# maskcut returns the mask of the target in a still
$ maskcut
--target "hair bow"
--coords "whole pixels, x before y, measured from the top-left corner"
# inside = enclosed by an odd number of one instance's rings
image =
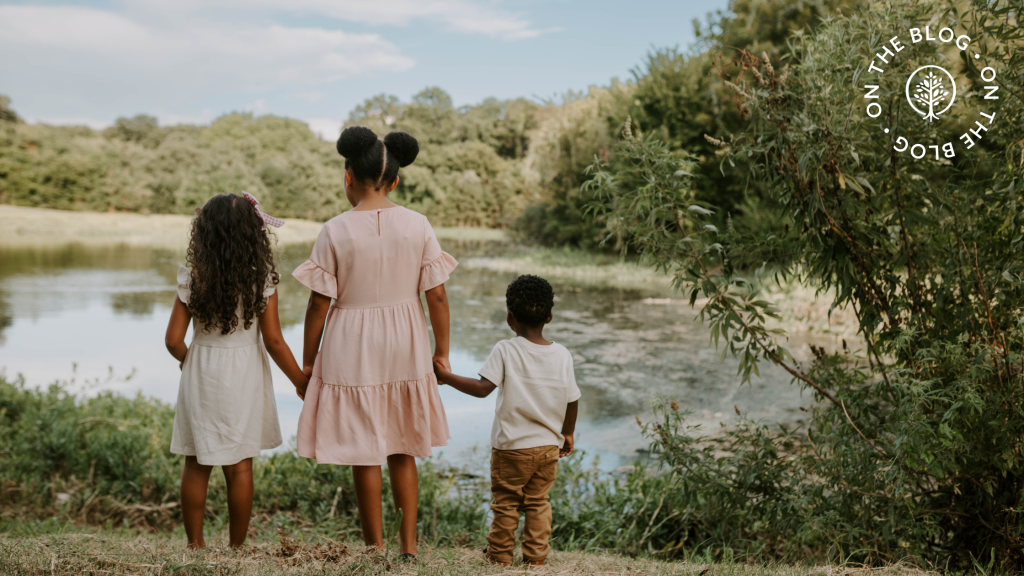
[[[259,210],[258,206],[260,203],[256,198],[243,190],[242,194],[245,199],[252,205],[257,214],[264,222],[263,230],[265,230],[267,225],[268,225],[280,228],[284,225],[284,221],[269,215]]]

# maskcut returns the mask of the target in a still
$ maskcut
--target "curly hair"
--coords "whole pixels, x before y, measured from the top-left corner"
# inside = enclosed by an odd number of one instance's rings
[[[529,326],[537,326],[545,323],[551,313],[554,302],[554,295],[552,287],[545,279],[532,275],[521,275],[508,285],[506,293],[506,305],[508,310],[519,323]]]
[[[243,197],[233,194],[217,194],[201,206],[192,222],[186,263],[191,270],[191,293],[187,308],[206,332],[216,327],[225,335],[231,333],[238,325],[237,309],[241,306],[244,329],[248,330],[266,307],[266,299],[263,295],[269,277],[275,285],[280,281],[276,271],[271,243],[263,222],[252,205]]]

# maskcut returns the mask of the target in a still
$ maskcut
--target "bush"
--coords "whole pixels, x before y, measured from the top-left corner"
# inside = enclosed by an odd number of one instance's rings
[[[806,433],[807,446],[793,462],[781,459],[782,481],[776,495],[763,494],[791,512],[779,517],[731,503],[726,507],[763,526],[757,539],[767,552],[827,551],[868,562],[912,561],[933,566],[970,567],[976,558],[995,556],[1009,568],[1024,565],[1020,496],[1024,491],[1024,458],[1019,447],[1024,425],[1024,342],[1020,199],[1024,87],[1017,72],[1024,67],[1019,3],[978,1],[935,15],[935,3],[876,5],[853,16],[838,18],[791,40],[796,62],[784,67],[764,55],[741,53],[744,72],[731,85],[751,123],[733,138],[708,138],[725,158],[743,159],[786,216],[758,231],[714,224],[711,211],[695,202],[686,164],[653,138],[626,137],[623,146],[628,163],[595,165],[590,190],[598,199],[593,206],[614,238],[675,275],[676,285],[694,301],[706,297],[700,317],[710,324],[713,339],[739,358],[744,382],[764,359],[784,368],[820,402]],[[997,76],[1006,95],[988,102],[972,59],[961,53],[963,72],[970,80],[959,106],[942,122],[928,123],[895,110],[903,98],[903,80],[918,66],[956,57],[938,43],[909,44],[879,83],[883,113],[877,120],[865,115],[862,67],[880,48],[865,41],[885,29],[885,38],[932,18],[965,29]],[[834,307],[853,307],[865,341],[858,350],[816,351],[816,360],[806,369],[792,361],[779,332],[765,326],[775,312],[759,291],[773,277],[807,282],[835,295]],[[966,155],[961,148],[954,160],[912,159],[894,152],[896,134],[882,135],[884,125],[913,142],[956,142],[982,110],[1002,120]],[[749,539],[740,529],[709,536],[724,548]],[[755,451],[763,439],[730,432],[734,447]],[[662,441],[669,469],[694,473],[694,464],[674,463],[668,446],[687,443]],[[776,483],[768,467],[762,474],[765,487]]]
[[[53,517],[98,524],[120,523],[145,529],[171,529],[181,521],[177,506],[183,457],[168,452],[175,413],[171,406],[140,396],[129,398],[110,392],[82,398],[68,392],[69,383],[54,383],[44,390],[28,388],[21,379],[11,382],[0,375],[0,513],[8,523]],[[341,536],[359,526],[351,474],[346,467],[322,465],[287,451],[254,459],[254,516],[264,528],[283,523]],[[429,461],[420,466],[420,535],[431,543],[465,543],[481,541],[485,524],[487,491],[480,479],[455,470],[437,468]],[[207,501],[214,525],[223,524],[227,517],[226,493],[222,474],[213,473]],[[385,506],[386,525],[395,522],[393,507]]]

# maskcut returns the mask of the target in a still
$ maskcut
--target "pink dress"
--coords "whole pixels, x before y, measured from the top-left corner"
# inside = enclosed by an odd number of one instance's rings
[[[445,446],[450,436],[433,369],[429,337],[419,293],[444,283],[458,263],[441,249],[427,218],[402,206],[371,211],[348,211],[326,222],[313,248],[311,257],[293,272],[294,277],[312,290],[335,299],[328,314],[324,334],[298,424],[297,449],[299,455],[324,463],[344,465],[384,465],[389,454],[405,454],[417,457],[430,457],[432,446]]]

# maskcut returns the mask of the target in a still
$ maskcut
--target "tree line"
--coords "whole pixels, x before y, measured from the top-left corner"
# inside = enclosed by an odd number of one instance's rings
[[[674,150],[703,158],[698,170],[706,181],[700,197],[728,214],[758,213],[760,187],[721,169],[719,156],[702,135],[734,131],[743,118],[725,92],[716,68],[722,44],[781,55],[791,32],[811,27],[847,4],[842,0],[792,3],[779,0],[732,0],[729,10],[713,14],[704,23],[695,21],[697,44],[685,50],[670,48],[655,50],[626,79],[565,96],[559,101],[504,100],[488,99],[476,105],[455,107],[450,96],[438,87],[426,88],[406,102],[385,93],[368,99],[352,111],[345,125],[364,124],[381,133],[396,129],[410,132],[421,140],[421,157],[405,171],[393,200],[425,213],[435,224],[507,228],[518,231],[521,237],[548,244],[597,248],[604,233],[586,214],[585,168],[597,159],[606,160],[618,154],[618,135],[627,117],[640,130],[658,132]],[[23,123],[6,97],[0,99],[0,203],[74,210],[189,214],[205,199],[218,192],[247,190],[257,195],[269,211],[282,216],[326,220],[349,207],[342,191],[342,161],[331,143],[319,140],[300,120],[232,112],[205,126],[184,125],[162,126],[150,115],[120,118],[108,129]]]

